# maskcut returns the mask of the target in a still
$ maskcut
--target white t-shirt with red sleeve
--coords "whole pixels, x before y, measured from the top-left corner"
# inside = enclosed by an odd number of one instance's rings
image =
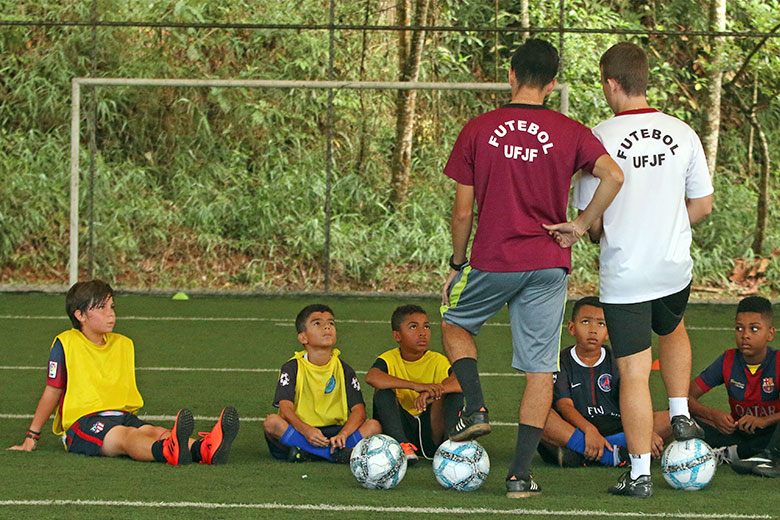
[[[625,173],[623,186],[603,216],[604,232],[600,242],[600,301],[607,303],[638,303],[652,300],[679,292],[691,282],[693,262],[690,253],[692,238],[685,198],[702,198],[714,192],[700,138],[685,122],[653,109],[640,109],[621,113],[595,127],[593,131]],[[592,198],[599,181],[591,175],[582,174],[574,187],[573,206],[583,210]]]

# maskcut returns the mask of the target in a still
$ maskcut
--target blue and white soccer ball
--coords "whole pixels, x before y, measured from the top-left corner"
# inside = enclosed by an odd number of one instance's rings
[[[684,441],[674,441],[667,446],[662,455],[661,462],[665,479],[673,488],[685,490],[697,490],[703,488],[711,481],[715,474],[717,466],[717,462],[710,446],[700,439],[692,439]]]
[[[396,486],[405,476],[407,468],[407,460],[402,447],[397,441],[388,435],[378,434],[362,439],[353,448],[350,459],[350,468],[357,481],[364,487],[370,489],[390,489]]]
[[[490,468],[490,460],[486,451],[477,441],[458,442],[447,440],[437,449],[433,459],[433,472],[438,482],[445,488],[463,491],[472,491],[478,489],[488,476]]]

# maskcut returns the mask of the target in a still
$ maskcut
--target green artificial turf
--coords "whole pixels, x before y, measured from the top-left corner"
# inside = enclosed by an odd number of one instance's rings
[[[543,495],[527,500],[509,500],[504,497],[504,476],[515,442],[517,408],[525,379],[510,368],[511,342],[507,312],[502,312],[487,324],[477,338],[484,391],[496,427],[491,435],[480,439],[490,455],[492,471],[483,488],[469,494],[445,490],[438,485],[426,460],[410,470],[397,488],[387,491],[362,490],[346,467],[324,463],[291,464],[270,459],[262,434],[262,417],[273,411],[272,400],[278,369],[299,347],[292,321],[302,306],[316,301],[329,304],[335,310],[341,355],[362,377],[380,352],[393,346],[388,317],[400,303],[420,303],[434,322],[432,348],[441,351],[438,304],[434,299],[411,299],[324,297],[194,297],[187,301],[171,301],[167,296],[117,295],[117,331],[135,340],[138,385],[146,403],[140,415],[173,416],[180,407],[190,407],[196,416],[196,430],[208,430],[224,405],[235,405],[243,420],[227,466],[213,467],[198,465],[179,468],[122,459],[90,458],[65,453],[47,425],[36,453],[0,452],[0,518],[337,518],[376,519],[378,515],[395,518],[508,518],[524,512],[524,518],[568,518],[576,511],[593,511],[608,519],[624,513],[651,515],[778,515],[779,481],[738,475],[721,466],[712,484],[697,493],[672,490],[664,481],[657,461],[653,466],[656,496],[648,501],[613,497],[605,492],[623,470],[608,468],[559,469],[534,460],[535,477],[543,488]],[[45,384],[45,365],[53,336],[71,326],[64,314],[64,296],[37,294],[0,294],[0,323],[2,327],[0,384],[0,447],[21,442],[29,422],[32,414]],[[694,376],[733,343],[733,305],[692,305],[685,316],[694,349]],[[352,511],[271,507],[273,503],[289,506],[321,504],[340,507],[431,508],[429,513],[406,510]],[[667,405],[659,372],[652,372],[653,403],[660,409]],[[704,397],[707,403],[727,410],[725,393],[719,388]],[[107,500],[105,505],[30,503],[37,500]],[[370,412],[371,390],[363,384],[364,397]],[[116,504],[123,501],[144,502],[145,506]],[[176,371],[149,369],[161,367],[189,369]],[[572,342],[564,330],[562,346]],[[188,370],[195,369],[234,369],[230,371]],[[171,421],[157,420],[164,427]]]

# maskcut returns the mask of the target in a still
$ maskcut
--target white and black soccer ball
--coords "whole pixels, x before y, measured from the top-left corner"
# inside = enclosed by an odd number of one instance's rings
[[[402,447],[397,441],[388,435],[377,434],[360,440],[353,448],[350,459],[350,468],[357,481],[364,487],[370,489],[390,489],[398,485],[405,475],[407,468],[407,460]]]
[[[665,479],[674,489],[691,490],[697,490],[703,488],[711,481],[715,474],[717,466],[717,461],[709,445],[700,439],[692,439],[684,441],[674,441],[667,446],[662,455],[661,462]]]
[[[479,443],[473,440],[464,442],[458,442],[447,440],[437,449],[433,459],[433,471],[437,481],[445,488],[463,491],[472,491],[478,489],[483,483],[489,474],[490,462],[487,452]]]

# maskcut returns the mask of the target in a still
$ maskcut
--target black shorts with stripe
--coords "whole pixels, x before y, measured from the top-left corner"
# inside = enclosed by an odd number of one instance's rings
[[[123,426],[137,428],[149,424],[141,420],[134,413],[122,412],[117,415],[101,415],[103,412],[86,415],[80,418],[67,430],[64,441],[68,452],[83,454],[89,456],[99,456],[107,433],[116,426]]]

